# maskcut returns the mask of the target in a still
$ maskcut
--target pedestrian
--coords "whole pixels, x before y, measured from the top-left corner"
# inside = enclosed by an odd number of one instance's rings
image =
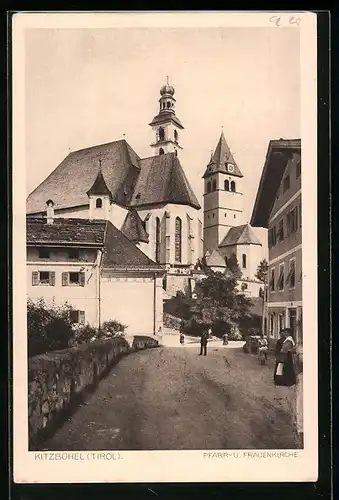
[[[198,355],[202,355],[206,356],[207,354],[207,346],[209,335],[209,331],[207,331],[204,329],[201,335],[200,345],[201,343],[200,354]]]
[[[226,332],[225,335],[224,333],[222,337],[223,341],[223,345],[227,345],[228,343],[228,335]]]
[[[264,335],[262,335],[258,342],[258,355],[261,365],[263,365],[266,363],[267,359],[268,345],[268,341],[266,336]]]
[[[276,363],[274,373],[274,381],[275,385],[284,386],[290,386],[294,385],[296,380],[294,368],[293,363],[292,353],[294,349],[295,344],[291,334],[291,330],[286,328],[280,332],[280,338],[277,342],[275,351]]]
[[[180,344],[183,345],[185,340],[185,337],[183,333],[180,333]]]

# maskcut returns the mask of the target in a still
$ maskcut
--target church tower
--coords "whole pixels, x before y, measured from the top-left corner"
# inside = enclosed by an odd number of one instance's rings
[[[169,153],[177,153],[182,148],[180,144],[180,131],[185,128],[183,126],[175,113],[175,105],[176,101],[174,97],[175,90],[174,87],[169,84],[167,76],[167,83],[161,87],[160,91],[159,108],[159,112],[153,119],[149,125],[151,126],[153,135],[153,141],[151,144],[153,155],[159,155]]]
[[[238,226],[243,224],[243,176],[235,161],[233,156],[227,143],[223,132],[222,132],[215,151],[212,155],[203,176],[204,182],[204,254],[207,250],[210,252],[217,248],[231,227]]]

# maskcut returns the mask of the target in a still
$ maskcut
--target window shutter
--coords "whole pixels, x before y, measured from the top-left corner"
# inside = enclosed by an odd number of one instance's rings
[[[62,286],[68,286],[69,282],[69,273],[67,272],[63,272],[62,275]]]
[[[33,271],[32,274],[32,286],[37,286],[39,283],[39,272],[35,271]]]
[[[85,272],[80,272],[79,274],[79,278],[80,286],[83,286],[84,288],[85,284]]]
[[[85,324],[85,311],[79,311],[79,323],[83,325]]]
[[[55,286],[55,272],[49,272],[49,285],[51,286]]]

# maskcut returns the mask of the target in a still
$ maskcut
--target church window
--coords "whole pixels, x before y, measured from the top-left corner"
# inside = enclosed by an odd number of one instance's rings
[[[163,155],[164,153],[164,152],[163,148],[160,148],[159,151],[159,155]]]
[[[246,269],[247,265],[247,258],[246,254],[242,254],[242,268],[245,269]]]
[[[159,140],[162,141],[165,139],[165,131],[163,127],[160,127],[158,132],[159,134]]]
[[[175,223],[175,261],[177,262],[181,262],[182,248],[182,223],[180,218],[176,216]]]
[[[178,140],[178,134],[177,130],[174,130],[174,138],[177,143]]]
[[[225,218],[227,215],[227,213],[225,213]]]
[[[234,218],[236,218],[236,214],[234,214]]]
[[[215,191],[216,191],[216,182],[215,178],[212,182],[212,190]]]
[[[224,188],[227,192],[228,191],[230,190],[229,181],[227,180],[225,180],[224,184]]]
[[[167,105],[168,110],[169,109],[171,105],[171,104],[168,100]]]
[[[96,208],[102,208],[102,199],[100,198],[99,197],[96,201]]]
[[[211,192],[211,183],[209,180],[207,183],[207,192]]]
[[[156,262],[160,263],[160,221],[159,217],[156,217],[155,239],[155,244],[156,258]]]
[[[234,181],[231,181],[230,187],[231,185],[231,191],[234,192],[236,191],[236,186]]]

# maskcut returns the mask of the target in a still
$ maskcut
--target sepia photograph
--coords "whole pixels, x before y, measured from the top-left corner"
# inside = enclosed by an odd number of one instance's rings
[[[18,305],[14,313],[14,386],[21,385],[15,396],[15,438],[24,451],[17,453],[18,479],[29,480],[24,464],[32,463],[32,481],[56,481],[60,470],[68,480],[142,481],[141,464],[159,466],[153,480],[183,480],[176,472],[181,463],[188,478],[192,467],[197,481],[238,481],[241,467],[245,481],[253,480],[253,471],[272,466],[266,480],[304,480],[316,476],[316,342],[316,250],[311,250],[317,234],[308,218],[316,215],[316,159],[315,96],[310,78],[305,88],[305,74],[316,75],[315,29],[302,38],[302,23],[315,27],[315,20],[307,14],[219,14],[224,22],[208,14],[150,14],[149,26],[140,14],[25,14],[14,18],[14,153],[13,160],[15,259],[14,293]],[[94,473],[93,462],[104,470],[105,478]],[[303,50],[308,42],[310,56],[305,58]],[[169,474],[169,460],[177,463]]]

